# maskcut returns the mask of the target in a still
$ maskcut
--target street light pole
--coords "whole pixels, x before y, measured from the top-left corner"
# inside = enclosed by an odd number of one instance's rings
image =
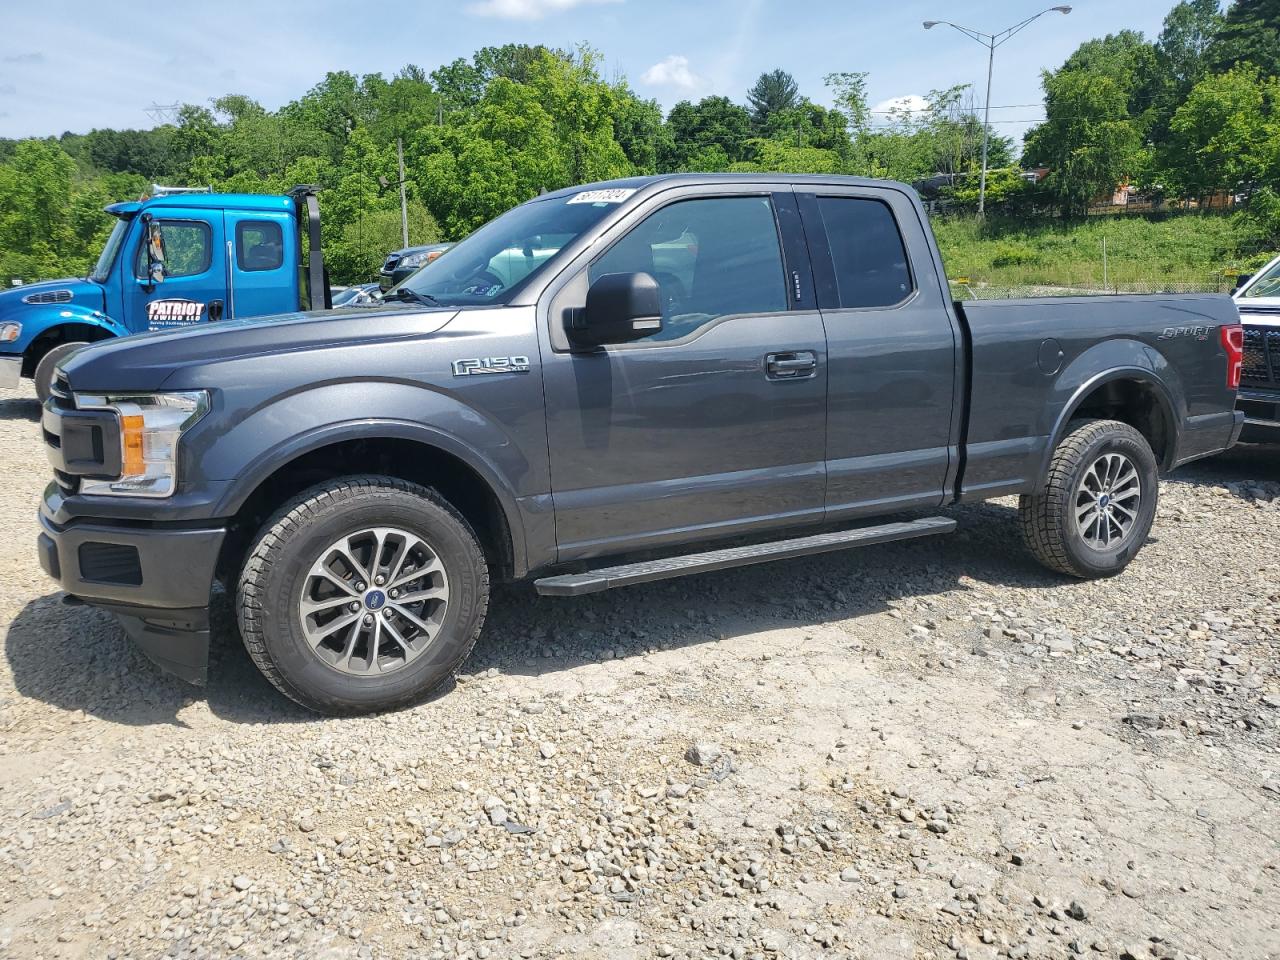
[[[1050,12],[1057,12],[1067,15],[1073,9],[1067,5],[1060,5],[1045,9],[1006,29],[994,34],[986,33],[948,21],[925,21],[922,26],[927,30],[941,24],[952,27],[988,48],[988,71],[985,102],[982,147],[980,190],[978,209],[979,219],[985,215],[985,199],[988,169],[988,158],[990,123],[990,103],[995,49],[1000,46],[1040,17]]]

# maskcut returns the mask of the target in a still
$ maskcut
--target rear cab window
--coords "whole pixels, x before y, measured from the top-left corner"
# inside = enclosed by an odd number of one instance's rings
[[[280,224],[269,221],[244,220],[236,223],[235,232],[235,241],[237,265],[241,271],[250,272],[275,270],[282,266],[284,258],[283,249],[283,234]]]
[[[891,307],[905,301],[914,291],[912,273],[900,229],[888,204],[876,199],[846,196],[818,196],[815,201],[825,229],[834,277],[834,302],[823,306],[847,309]]]

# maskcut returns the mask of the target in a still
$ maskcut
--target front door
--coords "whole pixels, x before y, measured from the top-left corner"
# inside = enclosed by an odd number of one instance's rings
[[[686,196],[678,189],[661,193],[600,241],[604,249],[554,296],[549,311],[550,341],[544,349],[543,372],[557,541],[560,561],[822,519],[824,504],[826,351],[822,320],[815,307],[792,195],[736,188],[713,195]],[[564,310],[583,304],[588,283],[602,275],[646,271],[658,281],[664,302],[663,329],[645,339],[592,352],[571,352],[563,335]],[[786,257],[779,229],[780,220],[787,232]]]
[[[151,283],[147,275],[146,228],[138,231],[138,239],[128,258],[122,258],[126,322],[132,332],[164,330],[220,318],[223,314],[227,293],[222,211],[166,209],[153,220],[159,224],[164,250],[164,280],[159,283]]]

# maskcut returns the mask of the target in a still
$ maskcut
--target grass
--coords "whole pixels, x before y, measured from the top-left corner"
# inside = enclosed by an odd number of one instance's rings
[[[949,278],[968,277],[972,286],[1005,288],[1060,287],[1102,290],[1104,277],[1102,243],[1105,237],[1107,254],[1106,289],[1134,290],[1231,290],[1233,272],[1244,272],[1266,261],[1273,252],[1259,247],[1256,235],[1237,216],[1190,214],[1155,216],[1094,217],[1082,222],[1041,221],[1037,222],[992,218],[984,223],[971,216],[936,218],[933,223]]]

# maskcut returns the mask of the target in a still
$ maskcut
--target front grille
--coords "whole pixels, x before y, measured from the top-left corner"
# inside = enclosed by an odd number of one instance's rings
[[[59,369],[55,369],[55,374],[50,387],[50,404],[58,410],[69,411],[75,410],[75,401],[67,376]],[[54,473],[55,482],[65,497],[77,494],[80,488],[80,477],[55,468]],[[50,447],[60,450],[62,445],[62,437],[45,428],[43,432],[44,440]]]
[[[1280,329],[1246,326],[1244,330],[1244,348],[1241,385],[1276,389],[1280,389]]]
[[[93,541],[81,543],[78,552],[81,579],[89,581],[103,583],[138,586],[142,584],[142,574],[138,550],[135,546]]]
[[[49,291],[42,291],[28,294],[22,298],[23,302],[29,304],[54,304],[70,302],[73,297],[72,291],[64,289]]]

